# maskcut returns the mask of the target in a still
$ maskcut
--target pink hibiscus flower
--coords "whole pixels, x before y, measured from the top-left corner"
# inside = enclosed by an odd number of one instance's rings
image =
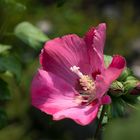
[[[107,94],[110,84],[120,75],[123,70],[125,66],[125,59],[121,56],[117,55],[113,57],[111,64],[106,68],[104,62],[104,57],[103,53],[104,45],[106,34],[106,25],[103,23],[98,25],[98,27],[90,29],[83,38],[81,38],[74,34],[64,36],[60,38],[56,38],[47,42],[44,47],[41,53],[40,58],[40,62],[42,66],[38,71],[32,82],[31,88],[32,100],[32,105],[36,107],[42,111],[48,114],[52,115],[54,120],[60,120],[66,118],[72,119],[77,123],[81,125],[87,125],[96,118],[99,109],[101,105],[110,103],[111,101],[110,97]]]

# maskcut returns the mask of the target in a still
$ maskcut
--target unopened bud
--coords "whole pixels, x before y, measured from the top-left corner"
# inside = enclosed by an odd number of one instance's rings
[[[128,93],[132,94],[134,91],[132,90],[137,89],[139,89],[140,91],[140,82],[133,76],[129,76],[124,83],[124,84],[125,93],[129,94]]]
[[[136,86],[130,93],[132,95],[140,95],[140,81],[139,81]]]
[[[122,83],[118,81],[114,81],[111,85],[109,90],[110,92],[113,96],[117,96],[117,97],[122,95],[123,93],[124,95],[124,87]]]
[[[120,81],[125,81],[128,76],[132,75],[132,72],[129,68],[125,68],[124,70],[118,79]]]

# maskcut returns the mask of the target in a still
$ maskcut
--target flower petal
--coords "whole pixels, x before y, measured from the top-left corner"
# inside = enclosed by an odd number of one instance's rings
[[[104,76],[104,78],[107,84],[109,85],[120,76],[120,75],[124,69],[126,65],[126,61],[125,60],[122,56],[116,55],[115,55],[112,60],[111,64],[109,66],[106,70]]]
[[[101,99],[102,98],[105,93],[106,95],[106,93],[108,90],[110,85],[107,83],[106,82],[103,76],[104,75],[97,75],[96,80],[96,84],[95,82],[96,86],[96,97],[97,99]]]
[[[104,95],[106,96],[103,96],[101,100],[101,104],[110,104],[111,103],[111,99],[109,95]]]
[[[43,67],[43,69],[51,72],[54,73],[62,78],[68,82],[73,85],[75,80],[78,77],[74,73],[70,71],[70,67],[74,66],[80,67],[80,71],[85,74],[88,74],[89,72],[90,67],[89,62],[89,57],[87,51],[86,45],[83,39],[77,36],[77,35],[71,34],[73,35],[68,35],[64,36],[61,38],[56,38],[52,40],[47,42],[45,45],[45,47],[42,52],[40,56],[40,61]]]
[[[48,114],[53,114],[64,109],[77,106],[77,104],[78,103],[74,102],[75,94],[77,94],[75,90],[67,83],[62,79],[55,75],[50,72],[46,72],[46,71],[40,69],[34,78],[32,82],[31,88],[32,100],[32,105],[36,107],[44,112]]]
[[[97,117],[97,115],[99,108],[99,104],[97,104],[93,106],[92,105],[77,107],[71,108],[64,110],[61,111],[54,114],[53,117],[54,120],[60,120],[65,118],[69,118],[74,120],[77,123],[81,125],[87,125]]]
[[[90,58],[90,63],[92,66],[92,70],[93,68],[92,72],[101,71],[102,71],[102,70],[104,67],[104,61],[103,52],[105,40],[106,34],[106,24],[104,23],[100,24],[96,27],[97,28],[93,27],[86,33],[86,34],[84,39],[88,47],[88,50]]]
[[[107,92],[109,88],[111,83],[118,78],[121,73],[123,70],[126,64],[125,59],[121,56],[118,55],[114,56],[111,63],[107,69],[99,75],[96,76],[96,98],[102,98],[103,95]]]
[[[92,47],[97,49],[97,51],[101,54],[103,54],[104,44],[105,44],[106,32],[106,24],[104,23],[99,24],[96,28],[94,27],[93,27],[86,33],[85,37],[85,41],[88,47]]]

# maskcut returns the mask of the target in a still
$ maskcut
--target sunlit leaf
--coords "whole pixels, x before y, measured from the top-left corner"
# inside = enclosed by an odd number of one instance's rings
[[[104,58],[105,66],[108,67],[112,60],[112,56],[106,55],[104,55]]]
[[[15,35],[24,42],[30,46],[35,49],[36,49],[40,48],[44,45],[42,44],[48,40],[50,39],[39,29],[30,23],[28,22],[23,22],[19,24],[18,24],[15,29]]]
[[[0,4],[1,4],[6,7],[12,9],[19,11],[21,11],[26,10],[26,6],[21,3],[17,2],[14,0],[0,0]]]
[[[11,46],[10,45],[6,45],[0,44],[0,54],[3,53],[11,48]]]

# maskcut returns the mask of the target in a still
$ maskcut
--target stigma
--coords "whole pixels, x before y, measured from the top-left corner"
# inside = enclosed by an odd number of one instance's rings
[[[75,74],[81,78],[83,77],[83,75],[80,71],[80,67],[74,66],[69,68],[71,69],[70,70],[75,73]]]

